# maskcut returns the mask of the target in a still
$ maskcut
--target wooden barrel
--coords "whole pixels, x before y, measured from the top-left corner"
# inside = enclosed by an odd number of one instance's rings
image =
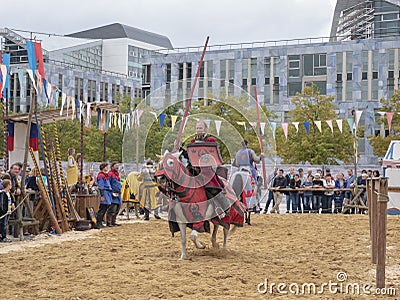
[[[87,213],[87,207],[91,206],[93,207],[95,212],[97,212],[99,208],[99,202],[98,195],[94,195],[77,194],[71,196],[76,199],[75,202],[75,207],[80,217],[85,219],[89,219]]]

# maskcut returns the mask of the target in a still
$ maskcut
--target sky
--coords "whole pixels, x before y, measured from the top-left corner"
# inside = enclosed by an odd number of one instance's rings
[[[51,0],[31,1],[21,0],[19,1],[3,1],[2,8],[3,13],[0,22],[0,27],[48,33],[67,34],[113,23],[120,23],[167,36],[175,47],[199,46],[204,44],[206,37],[210,37],[209,45],[215,45],[235,43],[254,42],[313,37],[328,37],[330,33],[330,28],[336,0],[249,0],[245,1],[233,0],[203,0],[199,1],[185,0],[107,0],[85,1],[80,0],[58,1]],[[28,33],[21,35],[29,37]]]

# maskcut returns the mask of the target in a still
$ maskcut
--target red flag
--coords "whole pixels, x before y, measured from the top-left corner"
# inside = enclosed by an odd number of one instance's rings
[[[391,129],[391,127],[392,120],[394,113],[394,112],[386,112],[387,122],[388,120],[389,133]]]
[[[37,69],[43,80],[44,79],[45,79],[44,65],[42,48],[41,43],[42,42],[34,42],[34,48],[36,57],[36,61]]]

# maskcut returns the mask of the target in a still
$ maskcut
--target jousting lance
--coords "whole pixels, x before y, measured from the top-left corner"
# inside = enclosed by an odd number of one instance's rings
[[[205,54],[207,47],[209,39],[209,36],[207,36],[203,51],[200,59],[195,77],[192,85],[189,99],[187,101],[186,107],[184,113],[180,126],[177,137],[175,141],[173,152],[176,152],[179,148],[181,138],[184,126],[185,126],[186,120],[191,104],[191,102],[197,82],[200,72]]]
[[[254,86],[254,94],[256,102],[256,108],[258,121],[257,122],[257,127],[259,131],[259,137],[260,147],[261,153],[264,153],[262,135],[260,123],[260,115],[258,98],[257,93],[256,86]],[[262,160],[263,179],[265,188],[267,187],[265,162],[264,155],[261,160]]]

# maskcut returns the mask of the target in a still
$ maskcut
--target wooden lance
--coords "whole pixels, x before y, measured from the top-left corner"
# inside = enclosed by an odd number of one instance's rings
[[[207,47],[209,39],[209,36],[207,36],[206,40],[201,57],[194,80],[193,84],[191,88],[190,96],[187,102],[187,103],[183,117],[174,146],[173,152],[175,152],[179,149],[180,145],[180,142],[184,126],[186,122],[185,123],[191,104],[191,102],[197,82],[200,72],[205,54]]]
[[[257,93],[256,86],[254,86],[254,94],[256,102],[256,108],[258,121],[257,122],[257,127],[259,131],[259,137],[260,147],[261,153],[264,153],[262,135],[260,121],[260,115],[258,98]],[[261,160],[262,160],[263,179],[264,187],[267,188],[266,169],[265,164],[265,160],[264,155]]]

